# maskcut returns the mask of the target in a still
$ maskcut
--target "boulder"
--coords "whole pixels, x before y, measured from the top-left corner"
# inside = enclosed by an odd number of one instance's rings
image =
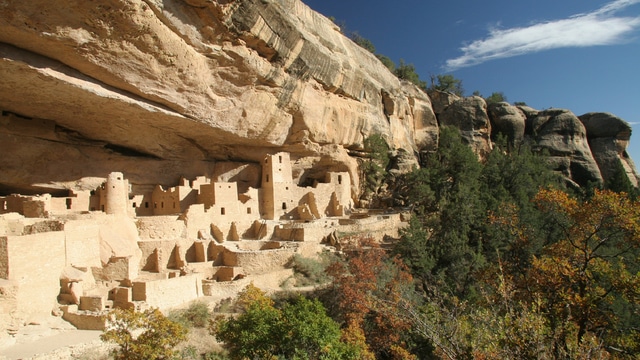
[[[446,108],[455,102],[461,99],[461,97],[452,93],[438,90],[429,90],[428,93],[429,97],[430,97],[434,113],[437,115],[441,114]]]
[[[490,137],[491,133],[491,124],[487,112],[487,105],[483,98],[475,96],[460,99],[454,102],[443,111],[439,116],[440,126],[452,126],[459,129],[463,138],[472,148],[479,158],[484,159],[492,149],[491,141]]]
[[[549,152],[550,159],[556,170],[582,186],[592,183],[602,183],[603,179],[597,164],[592,154],[587,138],[587,133],[584,125],[571,111],[563,109],[547,109],[539,112],[531,122],[531,132],[538,147],[545,149]]]
[[[500,133],[506,136],[511,144],[515,144],[519,143],[524,139],[526,116],[522,110],[505,102],[499,102],[497,103],[492,103],[488,105],[488,112],[491,123],[492,137],[494,138]]]
[[[595,159],[598,165],[605,182],[611,179],[620,166],[624,169],[629,180],[634,186],[638,187],[638,173],[632,160],[626,152],[631,135],[632,128],[627,122],[612,114],[608,113],[587,113],[578,117],[585,127],[589,144]]]

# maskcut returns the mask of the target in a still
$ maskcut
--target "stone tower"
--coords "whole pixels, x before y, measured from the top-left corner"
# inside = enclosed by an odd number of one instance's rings
[[[107,214],[127,215],[128,203],[128,181],[125,180],[122,173],[118,172],[113,172],[108,175],[104,191],[105,189],[106,194],[104,210]]]
[[[262,166],[262,190],[263,194],[262,201],[262,216],[266,219],[278,219],[284,214],[294,209],[292,195],[295,184],[293,184],[291,163],[289,153],[282,152],[271,155],[267,155],[264,160]]]

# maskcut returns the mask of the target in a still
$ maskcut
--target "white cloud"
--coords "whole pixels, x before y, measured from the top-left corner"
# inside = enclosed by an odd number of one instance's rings
[[[618,0],[609,3],[593,12],[575,15],[569,18],[533,24],[529,26],[509,29],[494,29],[489,31],[489,36],[484,39],[474,41],[462,47],[463,55],[456,58],[447,60],[446,67],[449,71],[482,63],[490,60],[509,57],[551,49],[567,47],[586,47],[600,45],[609,45],[619,43],[625,40],[625,36],[629,34],[640,27],[640,17],[616,17],[612,15],[618,11],[635,4],[640,3],[640,0]]]

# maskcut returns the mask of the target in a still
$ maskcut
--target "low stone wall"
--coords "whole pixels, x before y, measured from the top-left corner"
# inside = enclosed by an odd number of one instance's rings
[[[195,273],[183,276],[167,279],[144,281],[133,281],[133,301],[145,301],[149,306],[161,309],[166,309],[178,306],[190,301],[194,300],[203,295],[202,286],[203,275]]]
[[[239,266],[243,268],[246,275],[255,275],[268,273],[278,269],[284,268],[289,262],[296,251],[294,248],[283,248],[279,249],[254,251],[245,251],[233,252],[237,260],[233,266]],[[228,265],[226,261],[224,265]]]

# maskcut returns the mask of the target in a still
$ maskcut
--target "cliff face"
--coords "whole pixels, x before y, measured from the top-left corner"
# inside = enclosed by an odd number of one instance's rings
[[[93,179],[115,170],[125,172],[134,183],[173,183],[181,175],[188,177],[211,172],[217,160],[260,161],[266,152],[287,151],[299,162],[295,171],[298,178],[313,177],[316,171],[349,170],[357,183],[356,163],[347,151],[361,149],[364,138],[373,133],[381,133],[393,147],[413,152],[437,146],[437,124],[428,96],[410,84],[403,84],[372,55],[343,36],[333,23],[297,0],[245,1],[152,0],[38,1],[3,3],[0,7],[0,108],[4,112],[0,126],[1,167],[0,184],[4,190],[40,190],[95,186]]]
[[[329,170],[350,172],[355,189],[358,185],[357,161],[352,155],[362,148],[364,139],[374,133],[382,134],[391,147],[412,154],[436,149],[438,138],[438,117],[441,124],[458,126],[481,157],[491,150],[491,130],[511,125],[517,133],[523,126],[500,122],[500,111],[510,111],[520,117],[524,110],[504,108],[492,116],[482,98],[461,99],[443,93],[431,93],[431,98],[413,85],[399,81],[373,55],[346,38],[332,22],[297,0],[110,0],[90,1],[31,0],[0,3],[0,142],[0,192],[53,192],[70,188],[94,189],[110,171],[123,171],[134,185],[157,184],[174,185],[180,176],[191,178],[204,174],[215,174],[222,161],[259,162],[266,153],[291,152],[296,180],[309,183]],[[589,137],[579,131],[580,149],[561,150],[557,163],[574,165],[573,156],[590,169],[589,180],[602,178],[588,144],[598,144],[619,159],[625,159],[625,140],[608,141]],[[554,152],[551,144],[563,144],[549,136],[528,134]],[[635,179],[635,169],[627,160],[625,167]],[[527,114],[527,126],[539,121]]]

